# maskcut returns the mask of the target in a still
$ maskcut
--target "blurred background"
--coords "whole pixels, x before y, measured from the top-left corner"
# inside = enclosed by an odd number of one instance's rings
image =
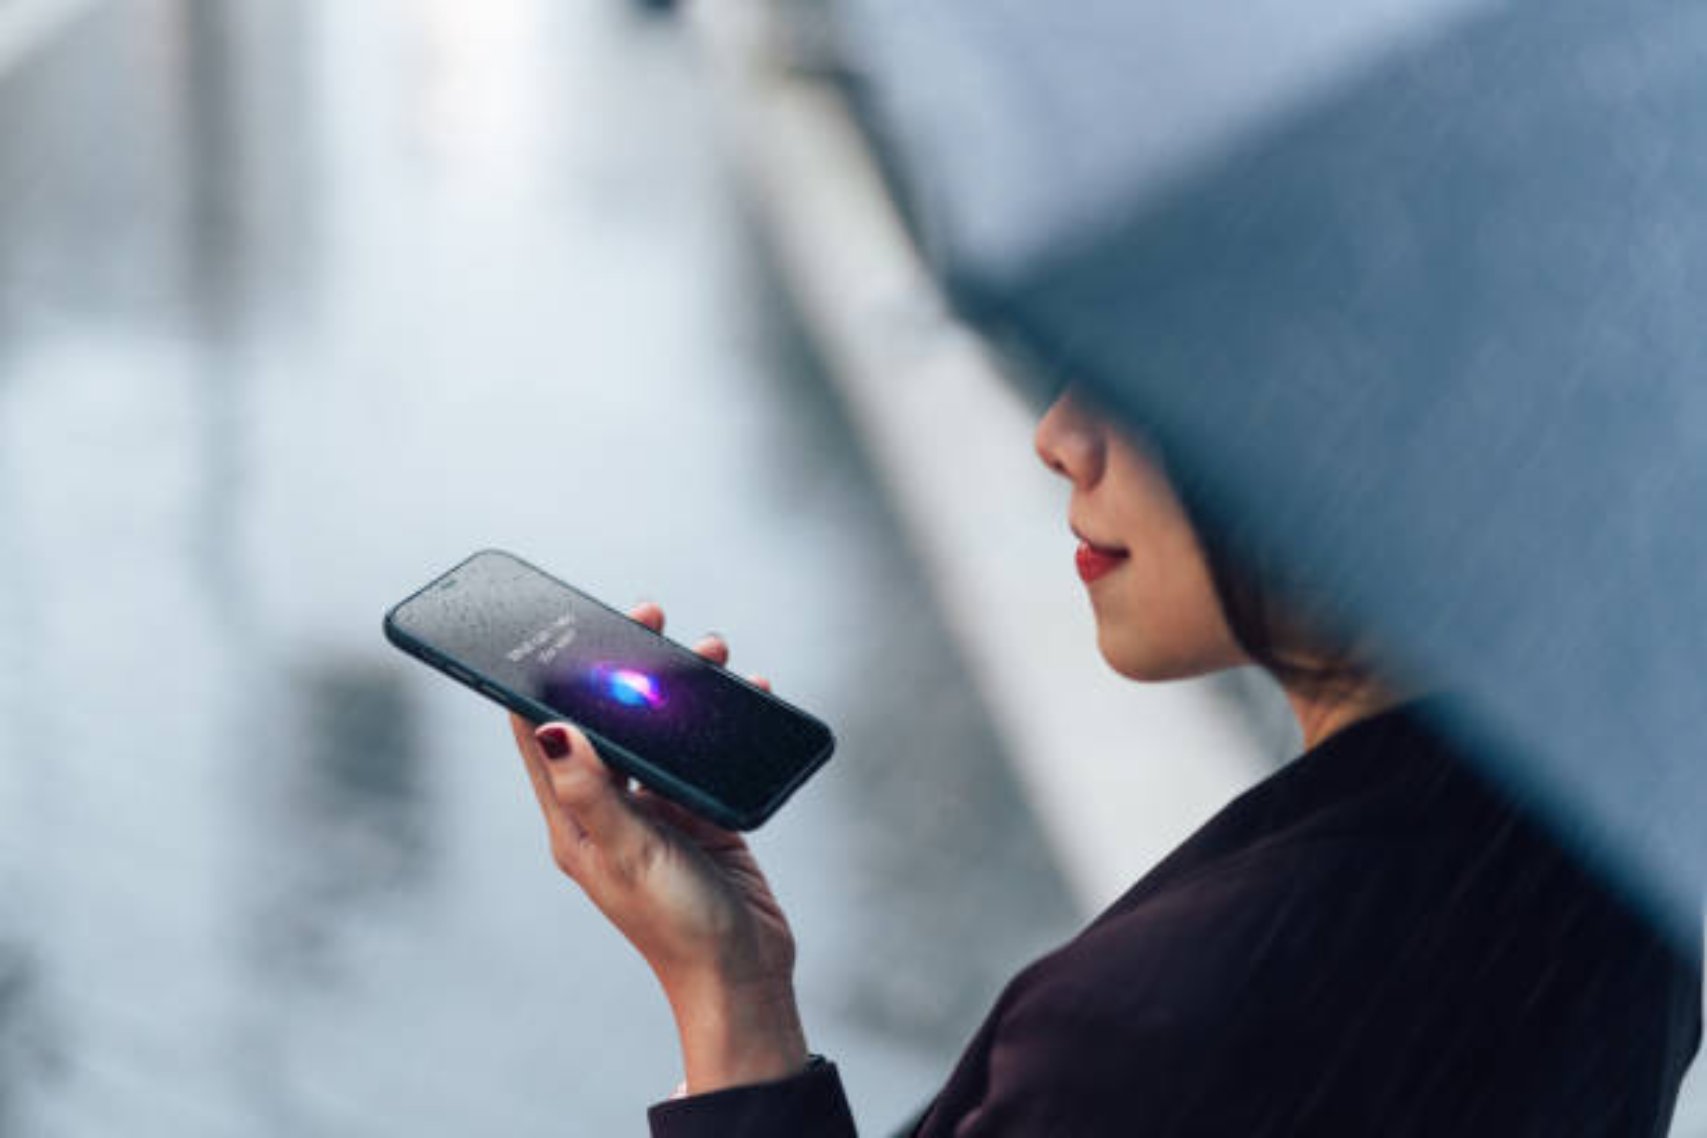
[[[641,0],[126,0],[0,0],[0,1135],[612,1135],[645,1133],[643,1110],[680,1078],[668,1015],[643,966],[557,874],[501,712],[403,659],[378,634],[383,609],[477,546],[506,546],[618,605],[657,598],[679,638],[723,631],[736,659],[838,730],[839,755],[755,840],[801,941],[800,987],[812,1047],[839,1060],[863,1126],[884,1134],[923,1105],[1008,974],[1062,937],[1296,742],[1275,694],[1253,675],[1143,692],[1103,674],[1073,572],[1060,491],[1029,453],[1030,408],[1000,383],[917,270],[841,102],[845,90],[821,4],[708,2],[689,18]],[[1675,1132],[1707,1135],[1693,1091]]]

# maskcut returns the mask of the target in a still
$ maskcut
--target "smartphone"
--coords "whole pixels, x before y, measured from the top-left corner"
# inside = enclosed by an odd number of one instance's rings
[[[728,829],[750,830],[759,826],[832,755],[835,738],[823,723],[508,552],[487,550],[475,553],[392,608],[384,617],[384,634],[398,648],[531,721],[567,720],[584,730],[608,764],[668,798]]]

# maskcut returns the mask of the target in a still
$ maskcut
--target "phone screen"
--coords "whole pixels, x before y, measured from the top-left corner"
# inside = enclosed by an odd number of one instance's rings
[[[589,731],[609,762],[678,801],[726,825],[750,828],[768,816],[832,752],[833,736],[821,722],[747,683],[512,555],[489,550],[473,556],[392,610],[386,621],[387,633],[398,645],[534,719],[546,710]]]

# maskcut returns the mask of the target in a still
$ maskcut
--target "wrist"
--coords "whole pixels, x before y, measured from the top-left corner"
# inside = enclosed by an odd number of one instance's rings
[[[791,982],[784,980],[735,985],[715,981],[669,994],[681,1045],[687,1093],[696,1094],[790,1077],[805,1070],[810,1058]]]

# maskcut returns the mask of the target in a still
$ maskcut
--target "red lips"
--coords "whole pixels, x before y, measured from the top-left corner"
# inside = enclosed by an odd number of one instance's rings
[[[1125,550],[1109,550],[1101,548],[1081,539],[1075,558],[1077,570],[1082,580],[1088,584],[1100,578],[1120,565],[1129,556]]]

